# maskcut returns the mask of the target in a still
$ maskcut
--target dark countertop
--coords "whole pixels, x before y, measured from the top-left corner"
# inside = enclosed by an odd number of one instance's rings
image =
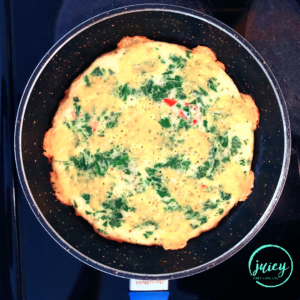
[[[101,273],[75,259],[51,239],[36,219],[29,207],[18,183],[13,161],[13,143],[12,139],[14,118],[18,104],[27,81],[38,62],[57,39],[79,23],[103,11],[133,3],[146,3],[150,1],[90,1],[74,0],[38,1],[0,0],[0,35],[1,109],[0,178],[2,178],[0,189],[4,200],[0,208],[0,237],[6,247],[2,247],[0,254],[0,299],[71,299],[128,299],[128,280]],[[300,277],[298,251],[297,247],[300,234],[300,208],[299,153],[300,117],[299,104],[300,86],[297,81],[300,76],[300,61],[298,57],[300,45],[300,7],[296,0],[255,1],[221,0],[194,1],[190,0],[180,1],[165,0],[155,2],[181,5],[208,13],[230,26],[247,39],[262,55],[273,71],[282,89],[289,110],[292,132],[292,153],[289,173],[283,193],[274,211],[268,221],[254,239],[235,255],[221,264],[205,272],[186,278],[170,281],[170,299],[216,299],[225,298],[240,299],[273,297],[275,299],[299,299],[300,295],[298,281]],[[276,244],[286,249],[294,260],[294,271],[290,279],[281,287],[269,289],[257,285],[249,275],[248,266],[249,257],[259,247],[266,244]]]

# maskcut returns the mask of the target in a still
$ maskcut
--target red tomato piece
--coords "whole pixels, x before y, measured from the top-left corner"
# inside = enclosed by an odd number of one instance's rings
[[[95,120],[92,124],[93,131],[95,132],[98,125],[98,122],[96,121]]]
[[[202,188],[206,188],[207,186],[203,184],[201,186]]]
[[[77,117],[75,111],[72,111],[71,114],[74,119],[78,118]]]
[[[199,121],[194,119],[193,122],[193,124],[197,124],[198,122]]]
[[[163,99],[165,103],[169,105],[170,106],[172,106],[176,104],[177,102],[177,101],[173,99],[169,99],[165,98],[166,99]]]

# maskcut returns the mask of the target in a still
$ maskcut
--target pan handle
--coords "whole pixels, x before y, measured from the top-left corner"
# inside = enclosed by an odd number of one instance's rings
[[[168,300],[169,296],[169,291],[139,291],[137,292],[129,292],[129,299],[132,300]]]
[[[169,288],[168,280],[146,280],[130,279],[129,290],[129,296],[130,300],[168,300],[169,296],[168,286]]]

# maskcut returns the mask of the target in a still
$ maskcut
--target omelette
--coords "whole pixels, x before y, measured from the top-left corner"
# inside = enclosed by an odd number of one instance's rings
[[[187,241],[215,227],[239,201],[245,201],[252,190],[254,182],[254,174],[251,170],[254,142],[254,132],[259,121],[259,112],[251,96],[240,93],[231,78],[226,74],[224,65],[218,61],[215,54],[210,48],[199,46],[191,50],[181,45],[149,40],[145,37],[124,37],[114,51],[101,55],[80,75],[73,81],[60,104],[52,122],[52,127],[45,134],[43,146],[45,154],[52,166],[50,178],[57,199],[66,205],[73,206],[77,215],[82,217],[91,224],[96,232],[105,238],[117,241],[151,246],[155,245],[174,250],[186,247]]]

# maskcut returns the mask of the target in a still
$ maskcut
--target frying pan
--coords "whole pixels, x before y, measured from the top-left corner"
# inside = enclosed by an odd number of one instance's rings
[[[229,258],[249,242],[262,227],[272,212],[278,201],[283,188],[289,165],[291,146],[289,121],[286,107],[282,94],[272,73],[262,58],[250,44],[230,28],[218,21],[200,12],[175,6],[153,5],[149,4],[132,6],[109,11],[88,20],[72,30],[56,43],[39,63],[28,82],[21,100],[16,120],[15,135],[15,158],[20,181],[27,200],[34,214],[51,237],[73,256],[85,263],[104,272],[127,278],[160,279],[173,279],[188,276],[208,269]],[[189,241],[184,249],[173,251],[167,251],[160,247],[149,247],[111,241],[98,236],[89,224],[80,217],[76,217],[73,208],[65,206],[55,199],[49,179],[50,166],[43,154],[42,143],[45,132],[51,127],[51,121],[66,90],[74,79],[83,71],[99,56],[116,48],[116,44],[123,36],[145,35],[150,39],[180,44],[190,48],[202,45],[212,48],[216,53],[219,60],[225,64],[227,72],[242,93],[251,95],[255,100],[260,112],[260,122],[255,134],[255,144],[252,168],[255,174],[255,185],[252,193],[246,202],[239,204],[222,220],[216,228]]]

